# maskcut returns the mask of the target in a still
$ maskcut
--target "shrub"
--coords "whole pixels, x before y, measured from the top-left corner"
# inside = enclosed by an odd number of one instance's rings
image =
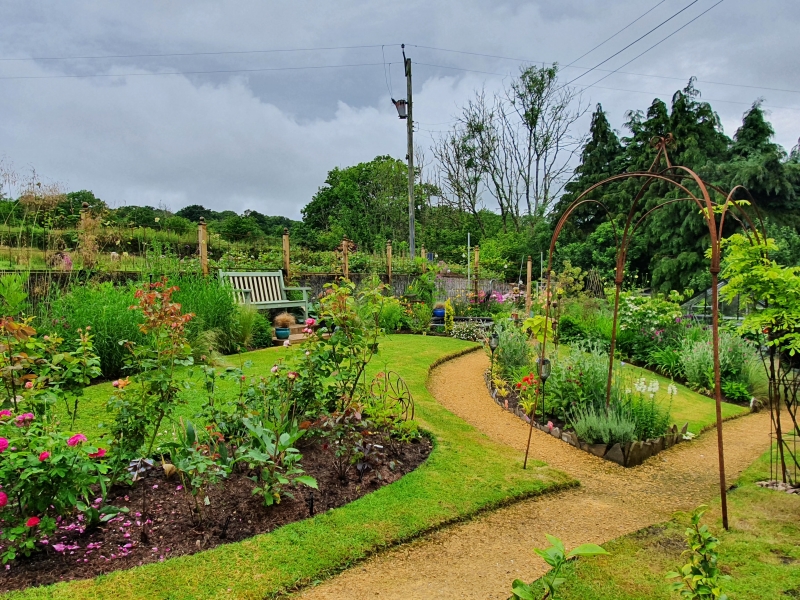
[[[729,400],[736,402],[747,402],[750,400],[751,396],[748,386],[742,382],[732,381],[722,381],[721,388],[723,395]]]
[[[55,423],[36,420],[32,414],[21,414],[15,417],[6,409],[0,420],[0,441],[4,450],[0,454],[0,479],[4,483],[0,496],[0,536],[4,541],[3,563],[13,560],[18,554],[29,555],[36,549],[36,542],[50,535],[56,529],[56,518],[72,514],[77,507],[89,517],[88,523],[99,517],[100,503],[91,501],[97,494],[96,489],[99,485],[104,496],[108,467],[102,457],[106,451],[89,444],[83,434],[71,436],[58,430]]]
[[[515,370],[522,367],[526,367],[530,364],[532,355],[532,350],[528,342],[527,336],[510,321],[499,321],[495,325],[499,338],[499,344],[496,354],[496,360],[504,376],[509,379],[512,379]]]
[[[422,302],[417,302],[412,305],[410,309],[409,322],[409,326],[413,333],[418,334],[429,331],[431,320],[433,315],[431,307],[427,304]]]
[[[594,444],[598,443],[611,444],[619,443],[624,444],[636,439],[636,424],[626,411],[612,407],[608,410],[589,405],[577,408],[572,415],[572,424],[578,437],[587,443]]]
[[[560,419],[566,420],[568,413],[576,408],[586,405],[597,407],[605,406],[608,371],[608,356],[599,345],[581,344],[571,348],[569,355],[553,360],[553,367],[546,389],[547,396],[545,408]]]
[[[270,347],[272,344],[272,328],[268,319],[260,311],[256,316],[254,320],[252,329],[251,346],[254,349],[258,349]]]
[[[400,329],[403,325],[405,321],[405,312],[403,306],[398,299],[390,296],[384,300],[380,315],[379,324],[386,332],[394,332]]]
[[[681,362],[681,352],[676,348],[672,346],[658,347],[651,350],[647,366],[653,368],[660,373],[673,379],[679,379],[683,377],[683,370]]]

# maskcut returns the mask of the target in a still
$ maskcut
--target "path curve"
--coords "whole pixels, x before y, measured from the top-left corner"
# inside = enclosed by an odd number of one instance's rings
[[[508,599],[513,579],[533,580],[545,572],[545,563],[531,551],[546,544],[545,532],[561,537],[569,548],[582,543],[601,543],[669,518],[675,510],[688,511],[716,496],[718,488],[716,432],[712,430],[690,442],[674,446],[630,470],[587,454],[547,434],[534,430],[530,455],[576,477],[582,485],[578,488],[528,499],[472,520],[440,530],[416,541],[378,555],[299,595],[304,600],[361,600],[380,598],[419,600]],[[483,352],[475,352],[443,364],[433,372],[428,387],[436,399],[444,406],[495,440],[524,452],[529,428],[518,418],[500,408],[488,395],[482,375],[489,363]],[[726,473],[731,482],[769,447],[767,413],[757,413],[724,423]]]

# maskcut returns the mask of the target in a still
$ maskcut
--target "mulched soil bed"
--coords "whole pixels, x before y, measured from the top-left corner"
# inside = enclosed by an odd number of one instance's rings
[[[301,486],[294,494],[295,498],[284,498],[279,505],[265,508],[262,498],[251,493],[255,483],[243,473],[234,473],[222,483],[209,491],[210,506],[206,510],[205,525],[200,525],[192,519],[192,500],[176,478],[167,481],[160,467],[151,471],[132,488],[115,488],[109,493],[108,502],[114,506],[130,508],[130,512],[90,532],[82,532],[81,522],[65,523],[51,538],[44,551],[29,558],[20,558],[6,566],[0,584],[0,592],[76,579],[91,578],[101,574],[163,560],[175,556],[191,554],[223,544],[239,541],[309,517],[312,489]],[[303,469],[318,481],[319,490],[313,490],[314,514],[344,505],[398,479],[424,462],[431,450],[431,441],[424,437],[420,441],[399,446],[397,455],[388,455],[373,469],[366,472],[361,482],[354,466],[346,482],[341,482],[333,471],[331,454],[323,450],[318,441],[301,448]],[[147,511],[143,517],[143,490],[147,490]],[[146,524],[148,537],[142,540],[142,524]]]

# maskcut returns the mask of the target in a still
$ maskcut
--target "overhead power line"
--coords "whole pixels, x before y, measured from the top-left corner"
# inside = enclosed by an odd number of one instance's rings
[[[666,19],[632,42],[599,63],[582,74],[569,81],[564,85],[568,85],[606,63],[643,39],[673,19],[698,2],[700,0],[693,0],[692,2]]]
[[[619,30],[615,33],[574,60],[566,66],[571,66],[608,42],[650,13],[667,0],[660,0],[657,4]]]
[[[636,90],[610,87],[596,86],[595,84],[587,85],[578,84],[575,86],[582,90],[592,87],[600,89],[633,93],[640,93],[658,96],[662,96],[666,95],[665,93],[642,90]],[[506,77],[511,75],[508,73],[490,72],[443,65],[417,62],[416,65],[421,65],[439,68],[494,75]],[[709,102],[716,102],[738,104],[750,106],[752,102],[733,101],[727,100],[708,98],[702,100]],[[771,108],[800,111],[800,107],[779,106],[768,103],[764,103]]]
[[[591,87],[609,77],[624,67],[633,62],[668,39],[670,38],[689,25],[698,19],[723,2],[725,0],[719,0],[716,3],[665,37],[622,65],[617,69],[609,73],[592,84],[587,87]]]
[[[373,45],[361,45],[305,48],[247,50],[190,52],[176,53],[155,53],[133,54],[74,56],[36,57],[0,57],[0,61],[14,61],[19,62],[23,61],[66,60],[82,60],[128,58],[178,57],[195,56],[238,55],[249,54],[282,53],[354,49],[373,48],[380,48],[384,46],[398,45],[400,44],[375,44]]]
[[[189,71],[157,72],[106,74],[89,74],[85,75],[77,74],[53,75],[31,76],[0,76],[0,80],[39,79],[82,78],[115,77],[127,77],[177,75],[206,74],[235,73],[267,72],[276,71],[309,70],[341,68],[375,66],[381,66],[385,63],[379,62],[365,63],[287,67],[280,67],[245,69],[229,69]]]

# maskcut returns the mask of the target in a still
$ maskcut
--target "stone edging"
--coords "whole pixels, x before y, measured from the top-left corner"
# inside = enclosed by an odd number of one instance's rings
[[[588,444],[578,439],[574,432],[562,432],[558,427],[550,428],[545,424],[540,424],[534,421],[532,426],[539,430],[593,455],[616,463],[624,467],[633,467],[639,465],[652,456],[683,441],[688,429],[688,421],[679,431],[677,425],[673,425],[667,434],[655,439],[632,442],[623,445],[618,443],[609,446],[605,444]],[[488,370],[483,375],[490,395],[501,408],[515,415],[529,425],[530,419],[518,405],[513,409],[505,407],[504,401],[497,397],[496,390],[492,388]]]

